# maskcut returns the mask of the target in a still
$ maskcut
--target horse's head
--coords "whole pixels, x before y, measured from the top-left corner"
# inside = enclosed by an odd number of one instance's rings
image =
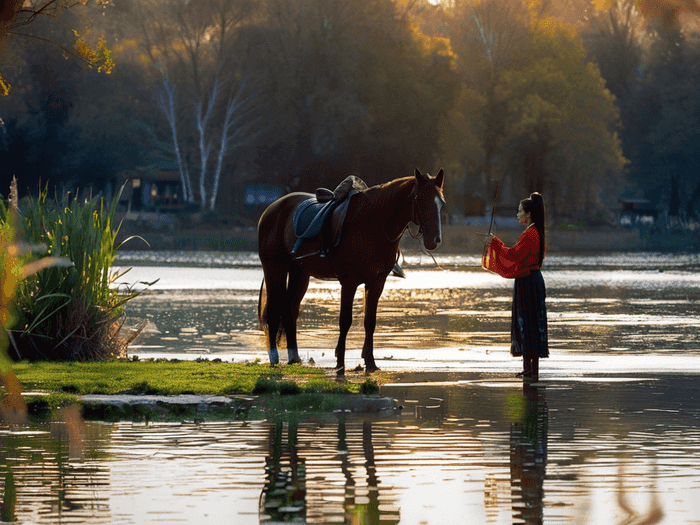
[[[433,250],[437,248],[441,242],[441,210],[445,203],[442,189],[444,181],[444,171],[441,167],[436,177],[432,177],[428,174],[422,174],[417,168],[415,171],[415,181],[413,218],[413,222],[419,226],[425,248],[429,250]]]

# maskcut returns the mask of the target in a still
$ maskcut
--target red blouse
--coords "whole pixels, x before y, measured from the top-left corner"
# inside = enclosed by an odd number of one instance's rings
[[[516,244],[509,248],[499,239],[495,237],[491,240],[484,255],[482,265],[484,269],[498,274],[505,278],[515,278],[527,276],[534,270],[539,268],[539,231],[532,225],[521,234]]]

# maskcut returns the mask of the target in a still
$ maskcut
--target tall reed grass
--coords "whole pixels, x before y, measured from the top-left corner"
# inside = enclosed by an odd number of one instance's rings
[[[107,207],[102,198],[67,194],[49,200],[46,187],[36,198],[28,197],[19,208],[18,231],[29,244],[44,245],[46,255],[55,260],[68,260],[69,264],[50,266],[19,281],[15,290],[14,309],[17,320],[14,324],[10,354],[14,359],[83,360],[105,359],[124,355],[126,343],[119,335],[125,303],[136,295],[132,293],[121,294],[110,286],[124,274],[115,272],[111,268],[118,248],[116,240],[120,225],[115,225],[115,216],[118,194]],[[7,225],[12,219],[12,213],[3,205],[0,210],[2,223]],[[39,260],[37,250],[33,250],[22,262],[28,266]]]

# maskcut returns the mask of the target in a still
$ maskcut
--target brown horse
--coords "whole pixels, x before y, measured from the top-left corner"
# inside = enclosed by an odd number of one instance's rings
[[[434,177],[416,170],[413,177],[400,178],[362,191],[351,198],[338,244],[324,256],[320,255],[321,240],[314,239],[306,242],[301,250],[292,255],[296,239],[292,222],[294,212],[300,203],[313,195],[305,193],[290,193],[273,203],[263,212],[258,225],[258,249],[264,273],[264,279],[260,294],[259,313],[261,325],[268,335],[270,364],[279,363],[277,347],[278,336],[283,332],[286,337],[289,364],[300,363],[296,334],[296,324],[302,300],[306,292],[311,276],[322,279],[336,279],[341,283],[340,333],[335,352],[337,360],[336,371],[339,376],[343,375],[347,333],[352,325],[352,304],[359,284],[365,285],[365,315],[364,320],[365,338],[362,353],[367,374],[378,370],[373,354],[373,336],[376,324],[377,306],[387,277],[397,262],[399,243],[410,221],[419,226],[425,248],[435,250],[441,242],[441,209],[445,203],[443,193],[444,169]]]

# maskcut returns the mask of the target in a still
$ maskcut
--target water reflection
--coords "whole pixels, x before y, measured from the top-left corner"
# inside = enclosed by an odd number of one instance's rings
[[[524,523],[528,525],[539,525],[543,524],[544,508],[544,485],[547,457],[548,411],[546,400],[546,389],[524,384],[521,398],[514,401],[514,410],[519,412],[518,420],[511,423],[510,432],[510,465],[514,523]]]
[[[265,461],[265,486],[262,493],[260,511],[260,523],[299,522],[304,522],[306,518],[306,466],[304,460],[299,458],[298,447],[298,422],[284,423],[280,421],[270,426],[269,447],[269,453]],[[283,438],[285,427],[287,428],[287,436],[286,443]]]
[[[405,407],[400,414],[385,418],[339,413],[304,420],[159,424],[85,424],[83,455],[71,454],[68,425],[57,423],[0,428],[0,479],[7,510],[14,504],[19,523],[129,524],[182,523],[200,524],[234,522],[242,525],[283,522],[452,525],[457,524],[539,523],[580,525],[658,523],[678,525],[697,523],[700,513],[697,505],[700,483],[700,404],[697,397],[697,376],[682,374],[603,381],[551,381],[544,387],[523,387],[522,382],[487,374],[420,374],[399,378],[401,382],[383,387],[383,394],[394,397]]]
[[[265,482],[261,496],[260,523],[325,523],[332,521],[354,524],[377,525],[390,525],[400,523],[400,510],[392,503],[380,505],[380,483],[375,460],[373,428],[373,422],[369,420],[358,421],[355,417],[348,423],[348,417],[343,413],[337,415],[336,434],[334,442],[317,445],[328,453],[328,457],[321,457],[299,442],[299,423],[294,421],[288,423],[277,422],[270,425],[269,451],[265,467]],[[308,469],[307,458],[310,464],[317,468]],[[310,495],[307,503],[307,482]],[[329,453],[332,446],[335,454]]]

